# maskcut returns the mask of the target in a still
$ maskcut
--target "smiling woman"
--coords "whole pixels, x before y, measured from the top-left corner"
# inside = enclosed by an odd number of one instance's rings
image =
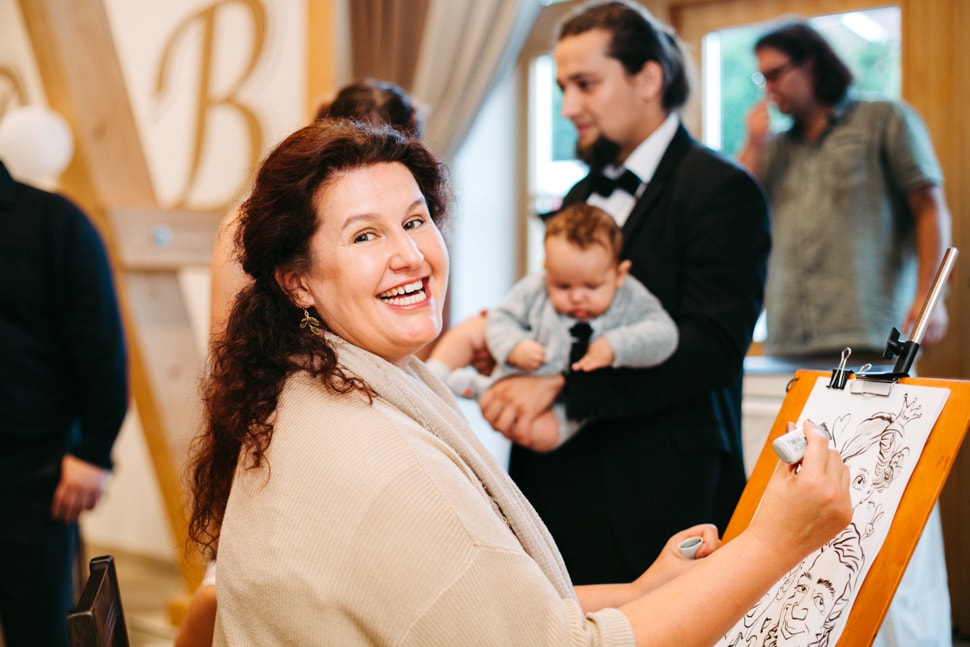
[[[204,541],[217,540],[238,455],[244,455],[252,467],[261,467],[276,426],[269,421],[289,375],[305,371],[330,391],[371,394],[372,389],[342,366],[335,348],[344,340],[359,345],[383,360],[404,367],[413,352],[434,339],[440,331],[443,300],[448,271],[447,254],[437,225],[445,219],[448,196],[443,166],[422,146],[388,127],[371,127],[349,121],[323,120],[294,133],[269,155],[259,170],[251,196],[243,205],[236,239],[243,269],[253,280],[238,296],[228,320],[224,337],[213,345],[211,371],[205,385],[207,432],[200,440],[195,472],[194,536]],[[422,297],[409,305],[386,295],[406,290]]]
[[[224,334],[213,344],[211,370],[205,384],[205,430],[198,440],[192,468],[194,502],[190,530],[194,539],[218,552],[218,599],[214,645],[318,644],[374,645],[631,645],[637,633],[680,644],[709,644],[798,559],[844,526],[849,507],[844,466],[820,441],[811,440],[796,483],[780,470],[747,534],[720,550],[715,526],[698,525],[673,535],[657,563],[634,582],[573,588],[559,552],[536,513],[464,420],[451,393],[414,354],[439,334],[449,258],[439,227],[446,216],[447,192],[443,167],[420,143],[394,130],[345,121],[323,121],[295,132],[266,157],[242,211],[238,240],[243,268],[253,279],[236,300]],[[682,558],[676,545],[689,537],[703,538],[697,560]],[[689,624],[697,635],[675,641]],[[737,606],[714,604],[721,599],[737,600]]]
[[[345,340],[366,349],[403,368],[412,354],[435,339],[441,331],[443,306],[448,272],[448,256],[443,239],[429,212],[428,204],[409,169],[402,162],[383,162],[342,172],[317,193],[314,203],[321,224],[309,241],[309,262],[277,270],[276,279],[297,307],[318,312],[327,328]]]

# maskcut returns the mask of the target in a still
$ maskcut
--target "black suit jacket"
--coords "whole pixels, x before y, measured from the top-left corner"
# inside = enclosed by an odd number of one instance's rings
[[[760,185],[735,163],[696,142],[681,126],[624,226],[624,257],[632,260],[632,271],[660,300],[677,323],[680,337],[677,352],[661,366],[647,369],[609,369],[567,376],[565,392],[569,417],[591,420],[574,438],[553,453],[539,454],[514,446],[509,471],[553,532],[576,584],[629,580],[639,575],[654,559],[671,534],[695,523],[714,522],[723,532],[744,485],[740,421],[742,366],[761,307],[770,239],[766,199]],[[563,204],[585,201],[590,193],[588,176],[571,189]]]

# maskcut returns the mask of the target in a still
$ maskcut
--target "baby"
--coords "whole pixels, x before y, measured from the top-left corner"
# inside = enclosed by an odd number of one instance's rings
[[[475,326],[464,323],[444,335],[432,351],[427,363],[458,396],[477,399],[494,381],[510,375],[528,373],[547,375],[568,371],[590,371],[607,367],[649,367],[662,363],[675,351],[678,341],[677,326],[656,297],[630,274],[631,261],[621,260],[622,232],[611,216],[601,209],[584,203],[567,207],[546,222],[544,268],[519,280],[499,306],[486,312],[485,343],[498,365],[488,377],[467,369],[473,358]],[[544,453],[560,446],[579,430],[583,422],[566,418],[564,404],[557,404],[535,420],[530,448]]]

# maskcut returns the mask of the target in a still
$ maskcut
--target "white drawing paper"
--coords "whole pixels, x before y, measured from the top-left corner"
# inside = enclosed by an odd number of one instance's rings
[[[831,436],[830,445],[838,449],[850,472],[850,492],[854,510],[852,523],[842,532],[781,579],[718,643],[716,647],[826,647],[837,643],[854,602],[855,596],[886,537],[904,491],[931,431],[949,395],[947,388],[894,384],[888,396],[852,393],[848,390],[827,389],[828,379],[819,376],[797,422],[799,429],[807,419],[825,428]]]

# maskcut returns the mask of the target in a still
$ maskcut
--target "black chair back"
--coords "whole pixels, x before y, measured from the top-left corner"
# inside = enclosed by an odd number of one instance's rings
[[[107,555],[93,558],[89,563],[90,574],[76,606],[67,616],[67,623],[71,647],[128,647],[130,646],[113,556]]]

